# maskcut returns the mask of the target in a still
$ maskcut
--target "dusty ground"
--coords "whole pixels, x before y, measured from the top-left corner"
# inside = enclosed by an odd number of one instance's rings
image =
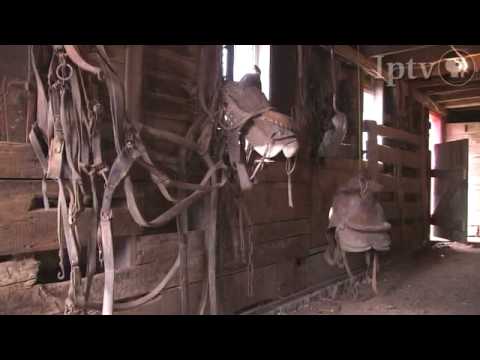
[[[359,300],[343,299],[332,301],[325,300],[312,303],[304,308],[289,314],[298,315],[332,314],[337,315],[359,315],[378,314],[387,315],[410,314],[480,314],[480,247],[453,243],[439,243],[407,260],[393,262],[384,266],[379,275],[379,294],[376,298],[366,285],[362,290],[362,295]]]

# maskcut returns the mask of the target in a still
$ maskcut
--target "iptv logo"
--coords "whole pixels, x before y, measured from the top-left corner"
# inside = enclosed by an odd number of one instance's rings
[[[439,69],[440,76],[445,83],[452,86],[463,86],[472,80],[477,70],[475,61],[472,60],[472,56],[463,50],[452,50],[445,53],[440,60]]]
[[[471,56],[466,51],[454,49],[443,54],[439,61],[429,63],[425,62],[415,62],[411,58],[407,63],[393,62],[386,62],[386,68],[387,76],[386,83],[388,87],[395,87],[395,81],[401,79],[406,78],[410,80],[414,80],[419,78],[430,79],[436,67],[439,77],[447,84],[454,86],[463,86],[472,80],[476,72],[476,65]],[[377,74],[383,73],[383,56],[375,56],[377,63]],[[415,71],[415,69],[420,69],[420,71]]]

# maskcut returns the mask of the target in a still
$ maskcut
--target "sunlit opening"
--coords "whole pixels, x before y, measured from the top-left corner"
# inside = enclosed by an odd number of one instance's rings
[[[239,81],[246,74],[255,72],[255,64],[260,69],[261,73],[262,90],[267,98],[268,100],[270,97],[270,45],[234,45],[233,76],[233,81]],[[224,47],[223,54],[223,70],[224,76],[226,76],[228,59],[228,50]]]
[[[367,120],[374,121],[378,124],[383,124],[383,97],[371,90],[364,90],[363,95],[363,120],[366,121]],[[364,132],[362,139],[362,148],[363,160],[366,161],[367,159],[367,154],[368,132]],[[378,136],[377,141],[378,144],[383,144],[383,137]]]

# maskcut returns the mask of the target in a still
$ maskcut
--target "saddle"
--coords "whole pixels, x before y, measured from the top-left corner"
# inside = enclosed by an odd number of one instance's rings
[[[345,253],[367,253],[374,252],[376,265],[377,257],[377,252],[389,251],[391,242],[389,233],[391,226],[385,219],[383,209],[375,197],[375,193],[380,192],[383,187],[378,183],[368,178],[363,173],[351,179],[344,185],[338,189],[333,201],[327,232],[327,238],[329,242],[329,247],[325,254],[326,261],[333,266],[345,267],[350,277],[353,278]],[[376,293],[376,282],[373,289]],[[376,277],[376,267],[373,270]]]
[[[242,192],[252,189],[252,180],[267,160],[272,159],[282,153],[287,160],[287,173],[290,182],[290,176],[293,171],[290,160],[297,154],[299,147],[290,117],[275,110],[261,91],[260,73],[245,75],[239,82],[229,81],[223,86],[222,93],[224,102],[225,118],[222,127],[227,133],[227,150],[231,164],[236,170]],[[250,175],[246,167],[251,157],[252,150],[256,152],[261,158]],[[248,155],[246,150],[248,147]]]

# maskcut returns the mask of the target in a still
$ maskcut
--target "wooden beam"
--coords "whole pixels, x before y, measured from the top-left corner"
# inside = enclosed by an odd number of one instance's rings
[[[478,90],[469,92],[455,96],[454,95],[442,96],[438,96],[436,100],[435,101],[440,104],[445,103],[453,103],[460,102],[465,100],[469,100],[478,99],[480,96],[480,89]]]
[[[454,101],[446,103],[443,106],[447,109],[453,109],[468,108],[479,107],[480,105],[480,97],[476,97],[478,98],[467,99],[467,100]]]
[[[452,101],[456,101],[465,100],[478,97],[480,96],[480,88],[476,88],[478,89],[465,89],[465,91],[459,91],[440,95],[436,95],[434,98],[436,102],[440,104],[442,103],[446,103]]]
[[[460,94],[472,90],[476,90],[480,91],[480,82],[476,81],[470,81],[469,83],[463,86],[459,87],[454,87],[450,85],[444,84],[429,88],[424,93],[428,96],[432,97],[433,100],[435,95],[441,95]]]

